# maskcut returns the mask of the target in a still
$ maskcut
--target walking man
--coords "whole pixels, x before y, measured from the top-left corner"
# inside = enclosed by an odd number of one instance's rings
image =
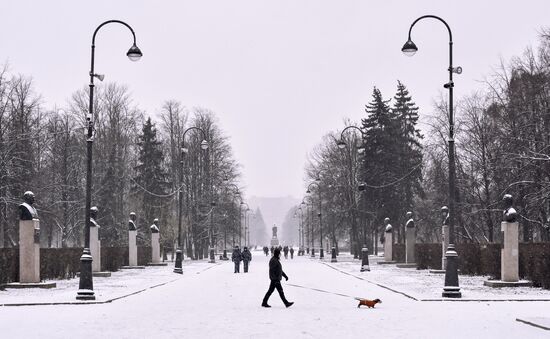
[[[234,273],[239,273],[240,269],[240,262],[242,259],[242,255],[240,250],[238,246],[235,246],[233,251],[232,254],[232,261],[233,261],[235,266],[235,270]]]
[[[267,303],[269,298],[276,288],[282,300],[287,308],[293,305],[295,302],[289,302],[285,297],[284,292],[281,285],[281,280],[283,276],[287,282],[288,278],[282,269],[282,266],[280,262],[280,255],[281,249],[278,247],[274,249],[273,257],[270,260],[269,265],[269,269],[270,285],[268,290],[264,298],[261,306],[267,308],[272,307]]]
[[[289,249],[290,253],[291,259],[293,259],[294,250],[293,247],[290,247],[290,251]]]
[[[242,257],[244,268],[244,273],[247,273],[248,271],[248,265],[252,258],[251,253],[247,247],[245,246],[242,253]]]

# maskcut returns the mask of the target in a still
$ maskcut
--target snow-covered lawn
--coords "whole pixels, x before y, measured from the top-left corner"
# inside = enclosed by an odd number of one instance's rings
[[[413,268],[398,268],[394,265],[378,265],[377,262],[384,259],[377,257],[369,256],[370,272],[360,272],[361,260],[352,260],[351,257],[344,255],[341,261],[336,263],[330,263],[330,260],[324,260],[325,263],[335,268],[373,282],[383,285],[411,296],[419,300],[424,300],[443,299],[441,295],[444,284],[444,274],[435,274],[429,273],[429,270],[417,270]],[[546,300],[550,301],[550,290],[546,290],[539,288],[528,287],[512,288],[493,288],[484,286],[483,282],[489,278],[486,276],[477,276],[459,275],[459,282],[462,294],[462,300]]]
[[[268,258],[254,251],[249,273],[233,274],[232,262],[221,262],[207,270],[198,269],[210,264],[186,262],[183,275],[176,281],[110,303],[95,305],[73,305],[0,307],[0,325],[2,338],[259,338],[467,338],[546,338],[550,332],[515,321],[517,317],[530,318],[549,315],[550,302],[439,302],[417,301],[334,269],[316,259],[301,257],[281,261],[290,281],[282,283],[287,299],[296,303],[291,307],[286,309],[275,291],[269,302],[272,308],[261,308],[261,300],[268,287]],[[354,296],[383,299],[375,309],[358,308]],[[353,265],[342,262],[336,265],[358,272]],[[129,276],[123,284],[132,284],[133,278]],[[162,269],[166,277],[170,279],[170,272]],[[75,289],[70,289],[70,297],[74,297]],[[436,293],[441,293],[438,285]]]
[[[111,277],[93,277],[94,290],[96,298],[95,302],[103,302],[121,297],[181,278],[183,277],[173,273],[173,263],[168,263],[168,266],[148,266],[143,269],[130,269],[120,270],[112,273]],[[41,289],[37,288],[25,289],[10,289],[0,290],[0,305],[35,303],[41,304],[44,303],[82,303],[75,298],[77,293],[79,284],[79,277],[75,278],[66,280],[55,280],[57,287],[53,289]],[[184,268],[184,274],[193,274],[213,266],[205,261],[186,261]]]

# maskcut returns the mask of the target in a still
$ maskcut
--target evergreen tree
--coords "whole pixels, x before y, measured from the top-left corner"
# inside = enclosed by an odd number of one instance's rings
[[[167,175],[163,167],[163,155],[161,142],[157,140],[157,132],[155,126],[149,117],[144,124],[137,144],[139,148],[138,164],[135,168],[137,174],[135,179],[136,187],[142,194],[142,209],[145,214],[145,220],[147,225],[152,222],[154,218],[161,218],[162,205],[165,199],[166,189],[167,185],[166,179]]]
[[[397,117],[389,106],[389,100],[384,100],[379,89],[373,88],[373,99],[366,107],[367,117],[362,120],[365,150],[363,158],[363,173],[362,177],[366,179],[367,187],[365,198],[369,205],[368,210],[378,212],[374,225],[382,225],[383,218],[388,217],[397,225],[401,217],[400,198],[396,187],[393,183],[399,178],[399,147],[398,140],[400,131]]]
[[[415,194],[423,194],[421,183],[422,179],[422,147],[420,143],[422,136],[420,132],[416,127],[418,120],[418,108],[412,100],[406,87],[398,80],[397,90],[392,111],[399,124],[398,134],[396,140],[397,144],[398,156],[397,170],[400,180],[398,184],[398,190],[401,197],[402,206],[403,210],[413,210],[413,198]]]

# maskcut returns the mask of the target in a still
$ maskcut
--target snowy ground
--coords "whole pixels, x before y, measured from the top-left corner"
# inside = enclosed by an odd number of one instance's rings
[[[429,273],[429,270],[417,270],[413,268],[397,268],[396,265],[379,265],[376,263],[384,258],[370,256],[369,262],[371,271],[367,273],[358,273],[362,262],[359,260],[354,260],[349,256],[344,256],[343,260],[337,263],[330,263],[330,260],[324,260],[329,265],[335,268],[362,278],[375,283],[383,285],[404,293],[418,300],[443,300],[441,294],[444,283],[444,274],[435,274]],[[484,286],[484,281],[488,279],[488,276],[477,276],[459,275],[459,282],[461,289],[462,296],[461,300],[543,300],[550,301],[550,290],[545,290],[541,288],[522,287],[520,288],[495,288]]]
[[[355,275],[367,278],[374,277],[378,270],[366,273],[358,273],[358,262],[336,263],[333,268],[317,259],[296,256],[294,260],[282,259],[283,268],[290,278],[283,286],[288,299],[296,304],[290,308],[285,308],[275,291],[269,302],[273,307],[269,309],[260,307],[261,300],[268,286],[268,258],[255,251],[249,274],[233,274],[232,262],[221,262],[209,269],[202,270],[210,264],[185,262],[185,273],[177,280],[107,304],[0,307],[0,327],[3,338],[246,338],[366,338],[370,337],[389,338],[548,338],[550,332],[515,321],[518,317],[531,318],[549,315],[550,302],[539,301],[523,302],[459,302],[417,301],[334,269],[348,270]],[[382,299],[383,303],[374,309],[358,308],[353,296]],[[170,281],[171,267],[149,269],[150,274],[163,276],[165,281]],[[130,285],[134,279],[119,279],[113,274],[111,285]],[[400,284],[400,274],[391,283]],[[413,272],[404,276],[414,276],[418,272]],[[437,286],[436,294],[440,293],[441,287]],[[97,277],[96,288],[100,289]],[[72,297],[76,290],[71,290]]]

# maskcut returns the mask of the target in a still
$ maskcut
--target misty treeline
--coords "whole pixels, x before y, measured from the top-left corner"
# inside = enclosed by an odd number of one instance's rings
[[[178,188],[183,188],[183,232],[188,256],[201,257],[207,248],[210,232],[220,246],[225,240],[234,238],[239,226],[239,207],[243,192],[237,192],[240,175],[239,166],[233,156],[230,144],[220,127],[213,112],[202,108],[187,109],[179,101],[169,100],[162,104],[153,120],[136,105],[127,87],[114,83],[106,83],[96,87],[95,98],[95,130],[93,148],[93,180],[92,205],[99,208],[98,221],[101,226],[101,237],[103,246],[115,246],[127,243],[129,212],[137,213],[138,238],[141,244],[148,244],[150,226],[155,218],[159,219],[162,242],[170,248],[178,238]],[[85,119],[88,110],[89,92],[88,87],[74,92],[64,107],[45,108],[31,78],[13,73],[5,65],[0,71],[0,246],[16,246],[18,239],[18,216],[17,205],[21,203],[23,193],[29,189],[36,194],[36,205],[41,221],[41,246],[52,247],[81,246],[83,237],[86,161]],[[205,151],[199,146],[204,137],[195,130],[190,130],[185,137],[185,145],[188,150],[181,163],[182,135],[191,125],[204,130],[209,146]],[[179,170],[183,168],[183,183],[179,178]]]
[[[417,227],[417,236],[421,242],[440,242],[442,221],[441,207],[448,204],[448,142],[449,118],[446,91],[435,104],[433,112],[419,111],[405,85],[398,81],[396,94],[388,101],[376,87],[373,91],[372,101],[366,105],[365,116],[359,125],[346,120],[346,126],[353,125],[360,127],[361,132],[349,128],[344,134],[345,148],[337,147],[342,129],[327,134],[322,141],[311,153],[306,172],[306,185],[310,186],[311,194],[306,194],[302,203],[294,209],[296,226],[301,215],[306,235],[307,246],[311,247],[311,225],[316,246],[319,246],[319,188],[321,201],[324,243],[350,245],[353,251],[358,251],[363,244],[373,244],[374,239],[383,240],[384,218],[389,217],[399,242],[404,242],[405,213],[412,210]],[[457,187],[456,194],[457,208],[456,235],[457,241],[483,243],[500,241],[500,223],[502,219],[502,199],[504,194],[512,194],[515,200],[514,205],[520,216],[520,237],[523,242],[549,240],[550,204],[550,30],[542,30],[538,49],[527,48],[524,54],[499,67],[486,79],[484,89],[478,91],[460,90],[469,93],[455,102],[455,120]],[[419,115],[423,115],[429,123],[421,132],[417,126]],[[357,189],[362,183],[364,190]]]

